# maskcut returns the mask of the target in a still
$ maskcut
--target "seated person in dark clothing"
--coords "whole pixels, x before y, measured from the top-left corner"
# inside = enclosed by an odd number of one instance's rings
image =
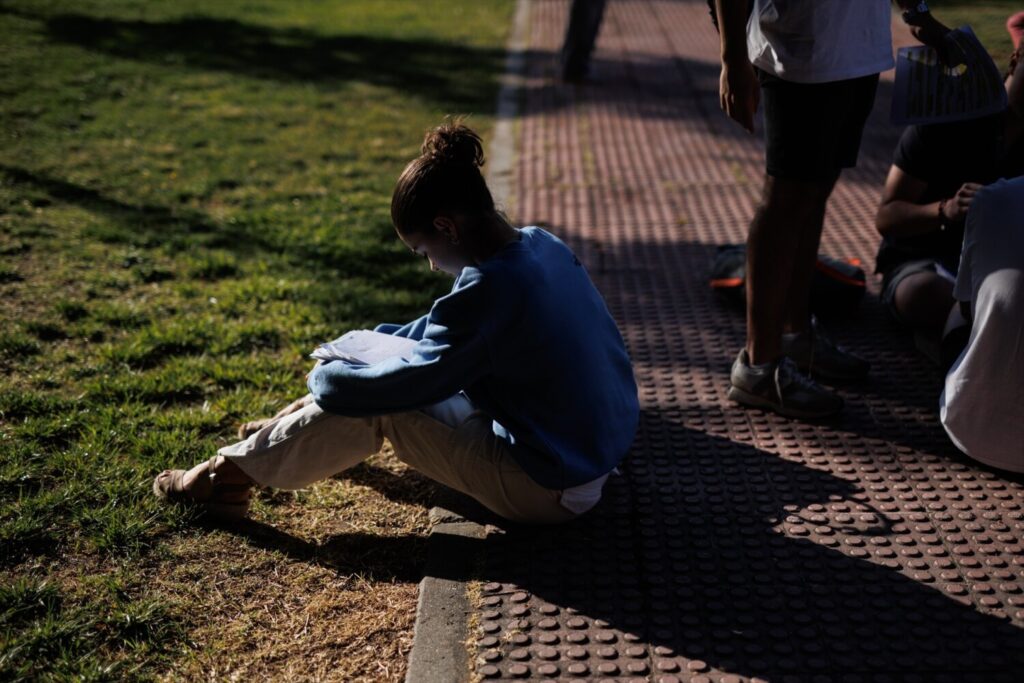
[[[907,127],[895,152],[876,219],[876,228],[883,237],[876,259],[876,271],[883,275],[883,301],[897,321],[920,335],[926,345],[934,348],[958,318],[953,291],[963,240],[965,218],[977,189],[998,179],[1024,176],[1024,68],[1015,68],[1024,51],[1024,43],[1014,51],[1006,81],[1009,98],[1008,110],[995,115],[963,122]]]

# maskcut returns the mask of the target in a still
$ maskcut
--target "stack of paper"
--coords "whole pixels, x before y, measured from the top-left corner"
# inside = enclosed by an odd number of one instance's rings
[[[950,65],[943,63],[934,49],[926,46],[901,48],[898,52],[892,107],[892,122],[899,125],[944,123],[972,119],[996,113],[1006,108],[1007,98],[1002,77],[987,51],[968,25],[949,32],[946,38],[947,58],[957,63]]]
[[[367,330],[352,331],[333,341],[319,345],[310,355],[314,359],[325,361],[340,360],[352,363],[370,365],[394,357],[411,358],[411,353],[417,342],[411,339]]]

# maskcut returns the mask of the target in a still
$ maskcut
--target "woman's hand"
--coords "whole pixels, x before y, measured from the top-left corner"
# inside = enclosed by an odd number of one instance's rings
[[[952,198],[945,200],[942,205],[940,214],[945,221],[951,223],[956,223],[964,220],[972,203],[977,191],[983,186],[976,183],[964,183]]]

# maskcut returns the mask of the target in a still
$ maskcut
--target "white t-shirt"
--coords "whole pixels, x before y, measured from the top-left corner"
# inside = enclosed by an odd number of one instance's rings
[[[882,72],[894,66],[891,30],[891,12],[889,0],[755,0],[747,29],[748,54],[755,66],[784,80],[802,83],[818,83],[844,80]]]
[[[964,452],[980,462],[1016,472],[1024,472],[1024,176],[1010,181],[1001,180],[980,190],[973,201],[966,221],[964,245],[954,293],[956,300],[970,302],[973,318],[971,334],[966,348],[948,373],[940,400],[940,419],[951,439]]]

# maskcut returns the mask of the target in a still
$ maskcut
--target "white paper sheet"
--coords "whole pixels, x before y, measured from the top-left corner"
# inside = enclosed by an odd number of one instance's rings
[[[989,55],[968,25],[950,32],[946,37],[947,49],[958,64],[951,66],[943,64],[933,48],[925,46],[906,47],[898,50],[891,114],[892,122],[898,125],[943,123],[966,120],[996,113],[1006,108],[1007,98],[1001,74]]]
[[[417,345],[415,340],[367,330],[354,330],[337,339],[319,346],[309,355],[313,358],[324,361],[339,360],[360,364],[373,364],[394,357],[410,358],[412,349]]]

